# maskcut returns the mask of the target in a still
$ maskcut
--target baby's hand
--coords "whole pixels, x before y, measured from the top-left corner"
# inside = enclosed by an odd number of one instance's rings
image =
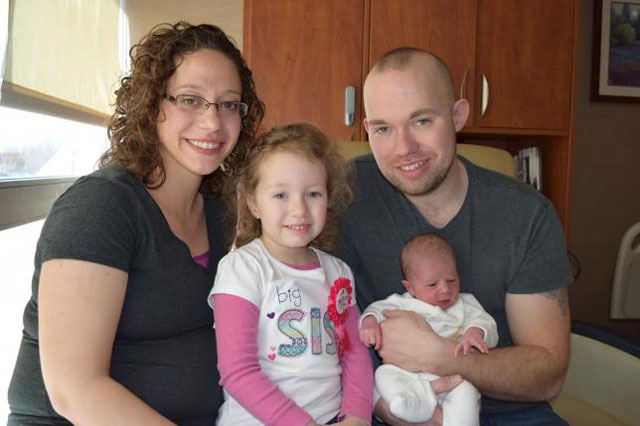
[[[362,322],[360,329],[359,335],[360,339],[365,346],[373,345],[375,350],[377,350],[380,348],[382,339],[381,334],[381,329],[375,316],[369,314]]]
[[[456,357],[461,353],[465,356],[471,352],[472,348],[476,348],[480,352],[486,354],[488,353],[488,348],[484,340],[484,331],[477,327],[471,327],[464,333],[459,343],[456,347],[454,353],[454,357]]]

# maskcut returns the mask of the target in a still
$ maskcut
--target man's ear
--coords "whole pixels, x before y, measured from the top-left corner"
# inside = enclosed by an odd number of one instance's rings
[[[366,118],[363,119],[364,128],[367,133],[369,133],[368,124],[368,122]]]
[[[469,114],[469,102],[465,99],[460,99],[454,103],[452,110],[452,115],[456,132],[460,131],[464,126],[468,118]]]
[[[259,209],[256,202],[255,197],[253,194],[247,194],[245,197],[249,210],[253,216],[257,219],[260,219],[260,214]]]

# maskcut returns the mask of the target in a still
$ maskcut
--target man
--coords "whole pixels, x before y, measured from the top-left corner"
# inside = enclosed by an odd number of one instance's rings
[[[407,311],[388,311],[382,326],[383,342],[379,354],[383,361],[413,371],[425,371],[442,376],[462,376],[474,384],[483,395],[481,424],[566,424],[543,402],[553,399],[560,390],[566,373],[569,351],[570,320],[566,288],[572,280],[561,225],[551,203],[538,192],[507,177],[478,167],[456,155],[456,133],[463,128],[469,113],[467,100],[454,100],[452,83],[445,64],[433,55],[417,49],[401,48],[385,54],[373,67],[364,85],[365,124],[373,155],[356,159],[356,198],[345,220],[343,256],[355,273],[358,302],[362,310],[372,302],[402,291],[399,257],[405,242],[418,233],[433,232],[446,238],[455,249],[460,270],[461,292],[473,293],[498,324],[499,345],[487,355],[479,353],[453,358],[455,343],[438,337],[420,317]],[[391,416],[383,401],[378,401],[376,412],[390,423],[403,424]]]

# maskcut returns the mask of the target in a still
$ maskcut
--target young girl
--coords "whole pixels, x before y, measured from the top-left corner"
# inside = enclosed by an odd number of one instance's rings
[[[352,197],[346,179],[345,164],[336,147],[316,128],[308,124],[293,124],[272,129],[258,139],[238,177],[237,196],[239,223],[235,250],[221,260],[209,301],[214,310],[220,376],[225,392],[225,400],[219,414],[219,425],[312,425],[338,422],[345,425],[369,425],[372,408],[372,365],[367,350],[358,337],[354,284],[352,273],[346,264],[321,250],[331,248],[337,235],[338,219]]]

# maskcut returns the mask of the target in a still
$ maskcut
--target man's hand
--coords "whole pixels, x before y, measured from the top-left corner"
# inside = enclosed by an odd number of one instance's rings
[[[403,310],[384,310],[383,313],[387,319],[380,324],[382,331],[382,343],[379,354],[383,362],[392,364],[409,371],[418,372],[427,372],[441,376],[449,375],[441,372],[441,368],[449,363],[453,358],[455,343],[436,335],[424,319],[414,312]]]
[[[382,342],[382,338],[381,329],[375,316],[369,315],[364,318],[362,322],[359,334],[360,339],[365,346],[373,345],[373,346],[376,351],[379,350]]]
[[[429,421],[421,423],[409,423],[399,419],[391,414],[388,403],[381,398],[380,398],[376,404],[375,409],[375,414],[386,423],[395,426],[441,426],[443,419],[442,410],[440,406],[437,406],[432,417]],[[462,377],[459,375],[454,375],[450,376],[441,377],[430,382],[432,388],[435,394],[448,393],[462,382]]]
[[[482,395],[497,399],[513,401],[547,401],[553,399],[560,391],[568,363],[569,349],[570,319],[566,287],[537,294],[506,294],[505,308],[508,325],[514,345],[492,349],[487,356],[473,351],[467,356],[454,358],[450,353],[448,362],[437,361],[439,369],[433,373],[442,376],[454,374],[461,374],[479,390]],[[386,338],[383,326],[383,340]],[[431,367],[425,361],[426,369]]]
[[[454,353],[454,357],[458,357],[462,353],[465,357],[471,352],[472,348],[476,348],[480,353],[486,354],[489,352],[487,345],[484,340],[484,331],[477,327],[470,327],[463,335],[460,341],[456,347]]]

